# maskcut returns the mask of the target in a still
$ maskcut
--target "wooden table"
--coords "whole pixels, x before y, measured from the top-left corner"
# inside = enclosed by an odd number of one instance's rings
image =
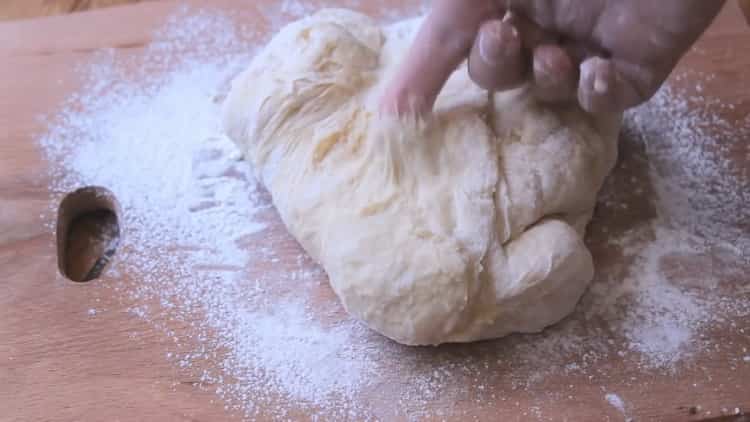
[[[73,66],[100,48],[114,47],[118,53],[139,57],[154,31],[181,2],[165,1],[57,17],[0,24],[0,93],[0,218],[0,420],[212,420],[236,418],[212,392],[194,387],[196,374],[176,367],[164,358],[172,345],[162,331],[128,313],[128,305],[100,283],[77,284],[63,280],[58,273],[54,235],[45,225],[55,216],[38,217],[52,206],[44,160],[34,139],[45,127],[35,116],[55,111],[65,97],[79,88],[80,81]],[[691,420],[734,421],[748,420],[742,416],[721,416],[724,408],[750,410],[750,365],[736,370],[709,356],[703,357],[699,365],[674,375],[653,375],[646,390],[627,380],[632,371],[617,360],[607,363],[612,370],[611,383],[628,400],[629,416],[637,420]],[[736,106],[721,113],[729,121],[741,121],[750,111],[750,84],[742,69],[750,69],[750,53],[736,54],[750,44],[750,37],[733,2],[681,67],[718,75],[702,89]],[[554,420],[617,420],[625,417],[602,399],[602,389],[575,377],[551,379],[543,388],[554,391],[575,384],[576,396],[549,403],[543,413]],[[492,405],[475,410],[472,402],[455,404],[465,415],[483,420],[527,420],[518,410],[533,406],[533,397],[523,392],[506,390],[502,383],[490,386],[503,392],[516,406]],[[626,214],[615,218],[605,210],[598,210],[594,225],[610,219],[613,227],[625,226],[629,218],[641,218],[650,211],[637,205]],[[244,9],[250,23],[259,17],[254,9],[239,1],[194,1],[198,5],[230,11]],[[602,247],[607,242],[595,236],[590,240],[599,269],[609,268],[615,258]],[[374,401],[373,415],[389,415],[389,401],[398,399],[383,391]],[[621,177],[643,177],[644,165],[615,170]],[[86,314],[92,300],[109,310],[92,321]],[[712,379],[705,380],[703,391],[691,388],[692,380],[705,376],[700,367],[710,368]],[[273,237],[289,238],[278,219],[271,220]],[[738,165],[747,167],[748,157],[740,144],[734,159]],[[734,338],[730,332],[713,334],[740,344],[748,343],[748,337]],[[623,150],[623,161],[638,160],[637,151]],[[295,403],[287,403],[295,416],[306,412]],[[188,324],[172,324],[170,330],[190,331]],[[126,282],[129,275],[119,275],[107,282]],[[699,402],[703,408],[694,415],[688,409]],[[746,317],[733,323],[750,326]],[[268,0],[256,2],[256,8],[273,2]],[[473,354],[471,344],[459,349]],[[297,247],[291,239],[286,239],[289,249]],[[510,372],[509,377],[524,376]]]
[[[155,1],[153,0],[4,0],[0,6],[0,20],[26,19],[36,17],[65,14],[90,10],[107,7],[134,4],[146,1]]]

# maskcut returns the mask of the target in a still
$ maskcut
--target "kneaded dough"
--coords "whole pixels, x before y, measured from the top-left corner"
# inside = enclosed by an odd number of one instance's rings
[[[471,341],[503,336],[512,332],[538,332],[571,312],[593,275],[592,257],[581,239],[594,207],[596,194],[615,162],[620,115],[591,117],[574,106],[552,108],[536,103],[524,89],[495,95],[491,108],[487,92],[470,82],[465,65],[456,70],[439,96],[433,116],[424,121],[378,115],[378,101],[385,84],[408,47],[420,20],[414,19],[382,28],[367,16],[346,10],[328,9],[290,24],[281,30],[234,81],[225,103],[224,123],[227,134],[239,146],[270,193],[284,223],[309,254],[321,264],[347,311],[366,322],[371,328],[403,344],[420,345]]]

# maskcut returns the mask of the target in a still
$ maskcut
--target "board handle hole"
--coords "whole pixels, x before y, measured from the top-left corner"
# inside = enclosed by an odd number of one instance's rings
[[[114,257],[120,241],[119,205],[113,194],[105,188],[93,186],[81,188],[65,196],[59,207],[56,233],[58,266],[60,273],[70,280],[77,282],[86,282],[99,278],[105,271]]]

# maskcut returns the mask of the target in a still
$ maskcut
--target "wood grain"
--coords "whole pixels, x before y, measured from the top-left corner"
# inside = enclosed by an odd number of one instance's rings
[[[127,275],[106,276],[88,283],[70,283],[58,272],[53,209],[57,209],[45,170],[50,164],[45,162],[35,141],[46,125],[38,116],[58,111],[65,97],[80,88],[81,81],[74,65],[85,62],[98,48],[114,48],[115,54],[137,60],[153,33],[182,2],[166,1],[0,25],[0,61],[0,196],[0,421],[137,420],[237,420],[211,390],[195,388],[198,373],[193,369],[179,369],[164,356],[175,347],[163,331],[128,313],[127,287],[138,282]],[[591,383],[586,376],[553,375],[535,389],[517,390],[508,386],[530,374],[502,366],[490,369],[488,386],[506,400],[479,406],[472,401],[436,404],[457,412],[452,419],[525,420],[541,393],[560,392],[560,399],[546,403],[542,413],[552,420],[589,421],[625,419],[603,399],[603,391],[615,391],[628,403],[629,415],[637,421],[705,421],[740,422],[744,416],[721,415],[736,408],[750,410],[750,365],[733,366],[725,350],[709,354],[675,374],[654,373],[644,376],[625,361],[614,357],[593,369],[607,375],[605,383]],[[746,30],[736,3],[731,4],[680,67],[716,76],[701,86],[705,92],[735,107],[717,111],[730,122],[742,122],[750,112],[750,87],[743,69],[750,68],[750,56],[738,53],[738,46],[750,45],[750,34]],[[654,217],[654,210],[647,200],[629,194],[633,179],[649,191],[648,163],[637,145],[623,140],[620,163],[610,183],[625,196],[627,210],[599,207],[588,238],[599,272],[617,271],[621,256],[607,237]],[[273,3],[269,0],[254,3],[226,0],[194,0],[193,4],[224,10],[265,31],[258,9]],[[705,334],[713,341],[750,349],[750,338],[729,327],[750,327],[750,316],[735,320],[721,330]],[[363,397],[380,419],[404,419],[406,415],[394,414],[392,403],[397,400],[386,386]],[[297,245],[287,234],[277,217],[270,215],[267,243],[279,248],[279,255],[300,253]],[[502,352],[502,340],[476,345],[451,346],[451,350],[468,355]],[[728,159],[739,168],[746,169],[750,160],[744,140],[733,140]],[[189,339],[191,321],[155,321]],[[305,409],[298,403],[285,403],[293,416],[304,418]],[[320,291],[321,300],[336,300],[325,284]],[[362,3],[373,14],[387,2]],[[687,89],[697,89],[689,79],[681,81]],[[700,404],[700,411],[690,412],[690,408]],[[105,311],[90,315],[91,308]],[[430,350],[415,353],[442,353]],[[387,382],[399,384],[397,377]]]
[[[4,0],[0,5],[0,20],[27,19],[36,17],[65,14],[90,10],[107,7],[134,4],[145,1],[156,1],[154,0]]]

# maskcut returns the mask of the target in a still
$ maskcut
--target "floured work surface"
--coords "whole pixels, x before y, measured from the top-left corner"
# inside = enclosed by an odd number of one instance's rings
[[[699,420],[748,411],[750,402],[750,319],[748,187],[750,86],[742,73],[750,59],[739,50],[750,38],[734,5],[729,6],[651,104],[629,113],[620,145],[620,161],[602,193],[587,237],[598,271],[591,288],[571,317],[543,333],[474,344],[426,348],[400,347],[351,320],[342,310],[324,276],[286,232],[269,202],[220,130],[218,109],[231,77],[246,66],[255,49],[284,23],[319,6],[297,2],[205,2],[184,6],[160,3],[0,25],[1,90],[0,127],[4,128],[0,159],[0,316],[0,407],[11,420],[242,418],[323,416],[340,419],[445,418],[571,420]],[[113,263],[99,280],[73,284],[58,275],[54,228],[58,204],[68,192],[88,185],[104,186],[119,200],[121,239]],[[364,11],[391,20],[417,13],[419,8],[368,3]]]

